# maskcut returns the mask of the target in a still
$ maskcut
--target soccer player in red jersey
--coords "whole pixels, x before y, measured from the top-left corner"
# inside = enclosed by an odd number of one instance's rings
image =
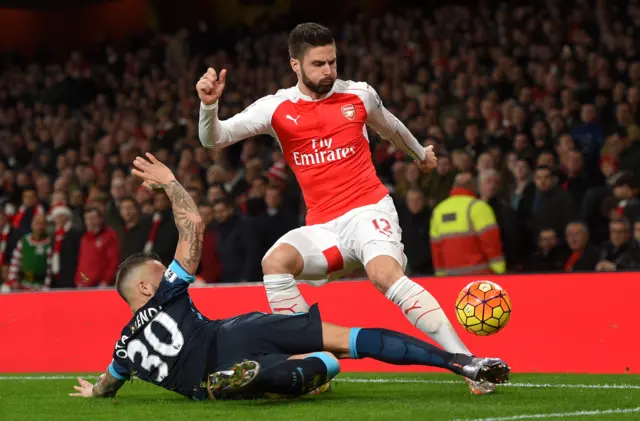
[[[449,352],[471,354],[457,334],[434,296],[404,274],[407,261],[403,248],[397,212],[387,189],[378,178],[372,161],[366,125],[371,127],[381,136],[412,157],[423,171],[430,172],[438,163],[431,147],[424,148],[403,124],[384,107],[376,91],[366,83],[337,79],[335,42],[329,29],[316,23],[304,23],[292,30],[289,37],[290,64],[298,79],[297,85],[257,100],[242,112],[224,121],[218,119],[218,102],[224,90],[227,73],[209,68],[195,86],[201,102],[199,128],[200,141],[206,147],[224,147],[252,136],[268,134],[275,138],[300,185],[308,211],[305,226],[291,231],[278,240],[263,258],[262,265],[267,296],[273,313],[293,314],[308,311],[309,307],[298,290],[296,280],[304,280],[318,285],[350,273],[363,266],[369,279],[390,300],[399,306],[410,322]],[[474,394],[492,393],[496,388],[492,383],[470,381],[470,388]]]

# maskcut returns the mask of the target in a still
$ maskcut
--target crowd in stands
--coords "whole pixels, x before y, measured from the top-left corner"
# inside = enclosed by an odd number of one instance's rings
[[[398,207],[410,274],[433,274],[429,230],[432,209],[448,197],[458,173],[472,174],[477,197],[490,205],[496,217],[508,271],[553,272],[629,270],[640,268],[640,52],[635,41],[640,34],[640,6],[637,1],[573,1],[513,5],[484,1],[470,7],[442,5],[434,9],[405,10],[377,17],[359,13],[340,23],[327,22],[336,37],[340,78],[366,81],[376,89],[388,109],[404,122],[424,145],[434,145],[439,159],[437,169],[424,175],[410,159],[370,130],[372,157],[381,178],[388,186]],[[303,224],[305,209],[298,186],[273,139],[259,136],[225,149],[203,149],[197,136],[199,102],[193,85],[208,66],[228,69],[227,85],[221,101],[221,119],[239,112],[259,97],[297,83],[288,61],[287,32],[297,23],[282,19],[253,29],[240,29],[222,39],[204,24],[169,36],[151,33],[124,46],[103,45],[91,51],[75,52],[64,60],[3,58],[0,74],[0,259],[2,290],[112,286],[119,262],[135,252],[155,251],[166,264],[171,261],[178,236],[169,201],[163,191],[148,191],[129,171],[135,156],[150,151],[174,169],[178,178],[198,204],[207,223],[199,283],[260,281],[262,255],[284,233]]]

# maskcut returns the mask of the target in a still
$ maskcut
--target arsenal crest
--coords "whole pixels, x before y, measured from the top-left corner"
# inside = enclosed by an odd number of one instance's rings
[[[355,106],[351,104],[346,104],[348,105],[343,105],[341,109],[343,116],[349,120],[353,121],[355,117],[356,111]]]

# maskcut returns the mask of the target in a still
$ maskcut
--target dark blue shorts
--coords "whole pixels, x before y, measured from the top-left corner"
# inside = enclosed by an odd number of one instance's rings
[[[308,313],[295,315],[280,315],[255,312],[242,315],[223,321],[218,332],[214,354],[213,371],[229,369],[233,364],[246,360],[254,360],[260,363],[265,368],[295,355],[323,351],[322,323],[320,313],[316,303],[310,309]]]

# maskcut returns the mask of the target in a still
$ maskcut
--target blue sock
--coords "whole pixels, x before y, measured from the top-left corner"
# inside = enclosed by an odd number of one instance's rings
[[[402,333],[380,328],[365,329],[353,328],[350,334],[350,350],[351,358],[369,358],[396,365],[420,365],[444,368],[459,374],[462,374],[462,367],[471,361],[471,357],[463,354],[452,354],[426,342]]]

